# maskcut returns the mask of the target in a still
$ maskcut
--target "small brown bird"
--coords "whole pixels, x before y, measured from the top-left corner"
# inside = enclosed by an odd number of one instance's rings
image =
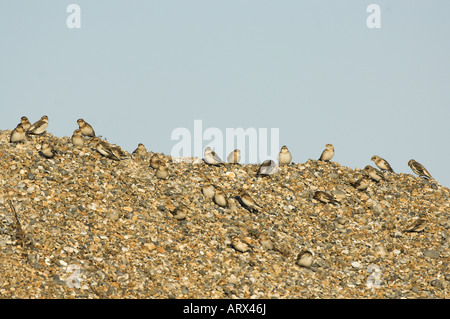
[[[210,199],[214,198],[215,192],[215,187],[208,181],[204,183],[203,182],[202,191],[203,195]]]
[[[260,166],[257,172],[256,176],[261,176],[261,175],[265,176],[269,175],[274,174],[278,171],[278,165],[272,160],[265,160]]]
[[[385,179],[383,174],[375,168],[369,165],[367,165],[363,170],[367,175],[369,177],[375,181],[378,182]]]
[[[155,174],[156,174],[156,177],[160,179],[167,179],[169,175],[168,167],[166,166],[164,162],[161,162],[161,163],[158,167]]]
[[[326,144],[325,146],[326,148],[322,153],[319,159],[317,160],[324,161],[330,161],[334,155],[334,146],[331,144]]]
[[[433,179],[433,178],[430,173],[426,170],[424,166],[413,159],[412,159],[408,161],[408,165],[414,173],[418,175],[420,177],[422,177],[426,179]]]
[[[15,129],[11,132],[10,139],[10,143],[16,143],[24,141],[26,138],[26,133],[24,129],[22,124],[18,124]]]
[[[45,115],[41,117],[41,119],[36,122],[32,125],[30,127],[27,132],[27,134],[36,135],[41,135],[45,133],[49,123],[48,119],[49,118]]]
[[[179,206],[175,208],[172,212],[173,217],[178,220],[182,220],[186,218],[188,211],[187,205],[181,204]]]
[[[227,207],[228,205],[228,201],[224,193],[221,188],[216,188],[214,196],[214,201],[218,206],[223,207]]]
[[[204,152],[204,162],[210,165],[217,165],[215,166],[221,165],[225,165],[225,164],[220,158],[217,153],[214,152],[210,147],[206,147],[205,151]]]
[[[139,143],[137,148],[132,152],[132,155],[139,156],[141,158],[143,158],[148,155],[147,151],[145,147],[142,143]]]
[[[364,176],[355,181],[350,183],[353,187],[360,191],[365,190],[367,189],[370,183],[370,181],[368,177]]]
[[[371,159],[371,160],[375,162],[375,163],[378,167],[379,168],[384,171],[394,172],[392,168],[388,162],[384,159],[376,155],[373,155]]]
[[[95,137],[92,141],[93,144],[97,151],[102,155],[108,158],[118,161],[122,160],[121,159],[118,155],[117,149],[108,143],[109,142],[104,141],[97,137]]]
[[[404,232],[419,232],[423,231],[427,224],[427,220],[424,218],[418,218],[413,221],[407,226],[405,228],[403,231]]]
[[[302,267],[309,268],[310,268],[313,263],[314,258],[312,252],[311,252],[307,250],[304,250],[300,252],[297,257],[296,264]]]
[[[241,158],[241,154],[239,149],[236,149],[230,153],[227,158],[228,163],[234,164],[238,164]]]
[[[241,189],[239,193],[239,197],[246,208],[253,212],[257,212],[262,209],[247,192],[243,189]]]
[[[279,153],[278,158],[279,165],[286,165],[290,163],[292,159],[292,156],[290,152],[287,147],[288,146],[282,146],[282,147]]]
[[[236,236],[231,240],[231,244],[237,251],[244,252],[248,251],[250,248],[248,244],[242,240],[237,236]]]
[[[21,118],[21,122],[22,126],[26,133],[27,130],[28,131],[31,126],[31,124],[26,116],[22,116]]]
[[[313,198],[321,202],[326,203],[338,204],[339,203],[334,197],[334,196],[326,192],[322,191],[316,191],[313,196]]]
[[[83,146],[84,144],[84,138],[82,137],[82,133],[80,129],[76,129],[73,133],[71,140],[72,140],[72,144],[75,146]]]
[[[90,124],[89,124],[83,119],[79,119],[77,120],[77,124],[78,124],[83,136],[92,137],[96,137],[95,132]]]
[[[54,157],[56,153],[53,148],[49,143],[45,142],[41,145],[41,149],[40,151],[41,155],[45,157],[46,158],[52,158]]]
[[[156,169],[161,165],[161,161],[158,155],[156,154],[155,154],[151,157],[150,162],[150,166],[155,169]]]

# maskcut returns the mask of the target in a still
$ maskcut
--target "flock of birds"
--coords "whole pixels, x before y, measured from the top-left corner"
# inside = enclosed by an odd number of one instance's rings
[[[99,154],[113,160],[118,161],[131,157],[118,146],[111,144],[97,136],[92,126],[82,119],[77,119],[79,128],[74,130],[71,140],[73,146],[80,147],[88,143],[93,146]],[[390,164],[384,159],[374,154],[371,159],[379,169],[369,165],[364,168],[362,177],[350,183],[356,190],[363,191],[367,189],[371,180],[378,182],[385,180],[384,172],[394,172]],[[41,136],[45,134],[49,123],[48,117],[45,115],[32,125],[26,116],[21,117],[21,121],[11,133],[10,138],[10,143],[19,143],[25,141],[28,136]],[[272,160],[265,160],[258,168],[256,176],[265,176],[275,174],[278,170],[280,165],[286,165],[292,162],[292,155],[287,147],[283,145],[278,156],[278,163]],[[204,196],[212,200],[220,207],[229,207],[230,203],[222,189],[207,180],[202,187],[202,192]],[[235,199],[245,208],[252,212],[258,212],[264,209],[243,189],[240,189]],[[150,159],[150,166],[156,170],[155,174],[158,179],[167,179],[169,175],[168,168],[163,160],[155,153]],[[227,164],[209,147],[205,147],[203,161],[209,165],[219,166]],[[434,179],[424,166],[412,158],[408,164],[412,171],[420,177],[427,179]],[[324,191],[315,191],[313,195],[314,199],[324,203],[338,204],[340,202],[331,194]],[[53,158],[57,153],[49,141],[43,140],[40,149],[40,154],[46,158]],[[329,162],[334,157],[334,145],[326,144],[324,149],[317,161]],[[303,251],[298,255],[297,264],[308,268],[312,263],[312,253],[308,251]],[[172,213],[175,219],[181,220],[185,218],[188,212],[187,206],[181,203]],[[407,227],[405,231],[422,231],[426,221],[420,218]],[[228,164],[239,164],[241,157],[240,150],[236,149],[229,154],[227,158]],[[137,148],[131,154],[144,158],[148,153],[143,143],[139,143]],[[241,241],[231,242],[235,248],[241,251],[246,251],[246,244]]]

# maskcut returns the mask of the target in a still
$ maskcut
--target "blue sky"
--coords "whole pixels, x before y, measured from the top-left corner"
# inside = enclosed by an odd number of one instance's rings
[[[412,158],[423,164],[442,185],[450,187],[449,145],[450,91],[450,36],[450,1],[299,1],[248,0],[244,1],[148,1],[103,1],[19,0],[0,2],[0,60],[1,108],[0,129],[13,129],[24,114],[33,122],[46,113],[51,121],[47,130],[57,136],[71,136],[78,118],[84,118],[103,137],[131,152],[141,142],[150,150],[169,154],[177,141],[170,140],[172,131],[181,127],[193,131],[194,120],[201,120],[204,130],[212,126],[225,132],[226,128],[279,128],[279,146],[288,145],[295,163],[318,158],[326,143],[333,143],[336,151],[334,160],[345,166],[363,168],[375,154],[387,159],[396,172],[412,173],[406,163]],[[68,4],[77,3],[81,9],[81,29],[69,29],[66,24]],[[366,24],[368,4],[377,3],[381,9],[381,29],[369,29]]]

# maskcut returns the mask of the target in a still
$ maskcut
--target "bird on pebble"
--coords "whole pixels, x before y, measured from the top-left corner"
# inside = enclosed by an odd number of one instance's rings
[[[426,179],[433,179],[433,178],[423,165],[413,159],[412,159],[408,161],[408,165],[414,173],[418,175],[420,177],[422,177]]]
[[[227,207],[228,205],[228,201],[222,189],[220,188],[216,188],[214,196],[214,201],[218,206],[223,207]]]
[[[150,166],[155,169],[156,169],[161,165],[161,161],[160,157],[156,154],[155,154],[151,157],[150,162]]]
[[[322,152],[320,158],[317,160],[322,161],[329,161],[333,158],[334,154],[334,146],[331,144],[326,144],[325,147],[326,147],[324,151]]]
[[[164,162],[161,162],[157,169],[155,174],[157,178],[162,179],[167,179],[169,175],[168,167],[166,166]]]
[[[84,144],[84,139],[82,135],[82,133],[80,129],[75,129],[71,138],[72,144],[75,146],[83,146]]]
[[[403,231],[404,232],[419,232],[423,231],[427,224],[427,220],[424,218],[417,218],[409,224],[407,225]]]
[[[236,149],[230,153],[227,158],[228,163],[234,164],[238,164],[241,158],[241,154],[239,149]]]
[[[45,115],[41,117],[41,119],[36,122],[32,125],[30,127],[27,132],[27,134],[34,135],[41,135],[45,133],[49,123],[48,118],[49,117]]]
[[[384,171],[394,172],[392,168],[388,162],[384,159],[380,157],[377,155],[373,155],[371,159],[375,163],[377,167]]]
[[[358,190],[366,190],[368,187],[370,183],[370,179],[368,177],[364,176],[350,183],[354,188],[355,188]]]
[[[300,252],[297,257],[296,264],[302,267],[309,268],[312,266],[314,258],[312,252],[307,250],[304,250]]]
[[[231,244],[237,251],[244,252],[248,251],[250,249],[249,245],[242,240],[237,236],[236,236],[232,238],[231,243]]]
[[[375,168],[369,165],[367,165],[364,169],[363,171],[373,180],[377,182],[382,181],[380,180],[385,180],[384,175],[379,171]]]
[[[279,153],[278,158],[279,165],[286,165],[290,163],[292,159],[292,155],[287,147],[287,146],[283,145]]]
[[[85,120],[80,118],[80,119],[77,120],[77,124],[78,124],[83,136],[90,137],[96,137],[95,132],[91,125],[86,122]]]
[[[213,184],[212,185],[210,181],[206,181],[208,182],[203,183],[202,190],[203,195],[210,199],[214,198],[215,192],[215,188]]]
[[[250,195],[243,189],[242,188],[239,192],[239,197],[246,208],[253,212],[257,212],[263,209],[261,208]]]
[[[46,158],[52,158],[54,157],[56,153],[52,146],[47,142],[44,142],[41,146],[40,152],[42,156],[43,156]]]
[[[144,158],[147,154],[147,151],[144,145],[145,144],[139,143],[137,148],[132,152],[132,155],[139,156],[140,158]]]
[[[316,191],[313,196],[313,198],[321,202],[326,203],[338,204],[339,203],[334,197],[334,196],[326,192],[322,191]]]
[[[181,204],[179,206],[175,208],[172,212],[173,217],[178,220],[182,220],[186,218],[188,211],[187,205]]]
[[[16,143],[24,141],[26,138],[26,132],[24,129],[22,124],[18,124],[15,129],[11,132],[10,139],[10,143]]]
[[[26,133],[27,130],[28,131],[31,126],[31,124],[26,116],[22,116],[21,118],[21,122],[22,126]]]
[[[264,176],[274,174],[278,171],[278,165],[272,160],[265,160],[260,166],[257,172],[256,176],[260,176],[262,175]]]
[[[97,151],[102,155],[108,158],[118,161],[122,160],[121,159],[118,155],[118,151],[113,148],[115,147],[111,145],[107,142],[102,140],[98,137],[95,137],[92,141],[93,144]]]
[[[225,164],[220,158],[210,147],[206,147],[204,153],[204,160],[207,164],[212,165],[225,165]]]

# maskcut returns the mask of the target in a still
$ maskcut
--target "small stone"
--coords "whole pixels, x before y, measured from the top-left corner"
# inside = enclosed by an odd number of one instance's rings
[[[440,257],[440,252],[435,250],[428,250],[424,252],[424,255],[427,257],[431,258],[436,259]]]

